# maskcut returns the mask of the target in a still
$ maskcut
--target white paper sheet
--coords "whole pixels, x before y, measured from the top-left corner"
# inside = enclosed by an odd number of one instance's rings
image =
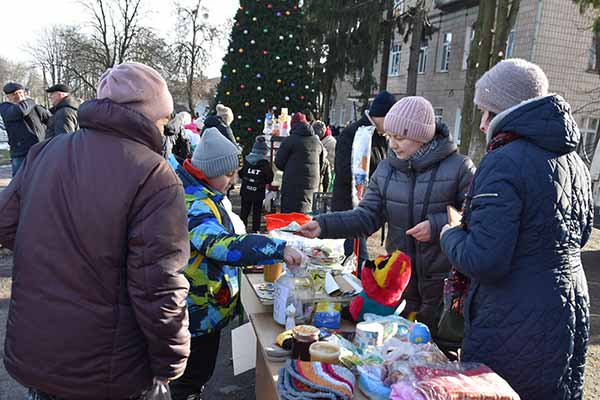
[[[232,338],[232,351],[233,361],[234,377],[256,367],[256,337],[254,331],[250,322],[249,322],[233,330],[231,334]]]

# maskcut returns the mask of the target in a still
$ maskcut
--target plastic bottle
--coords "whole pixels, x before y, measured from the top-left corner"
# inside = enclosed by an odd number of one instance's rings
[[[300,325],[309,322],[311,317],[314,306],[314,291],[312,279],[305,269],[298,266],[288,266],[285,273],[279,277],[275,283],[275,288],[273,312],[273,317],[276,322],[281,325],[286,325],[287,316],[286,311],[289,305],[293,305],[295,309],[294,319],[296,324]]]

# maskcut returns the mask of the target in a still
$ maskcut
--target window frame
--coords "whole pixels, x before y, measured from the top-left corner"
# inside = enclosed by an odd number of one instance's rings
[[[427,66],[428,50],[428,44],[422,45],[424,44],[422,44],[419,51],[419,54],[417,66],[417,74],[421,75],[425,73],[426,71]]]
[[[401,42],[393,42],[390,48],[390,54],[388,72],[388,76],[395,77],[400,76],[401,56],[402,49]],[[397,50],[393,49],[397,46]],[[396,66],[396,68],[393,67]]]
[[[468,69],[468,59],[470,55],[470,48],[475,36],[475,30],[472,26],[468,26],[467,29],[465,39],[465,46],[463,54],[463,58],[462,69],[464,71]]]
[[[448,72],[449,70],[451,50],[452,48],[452,40],[453,36],[452,32],[444,32],[443,35],[441,62],[439,72]]]

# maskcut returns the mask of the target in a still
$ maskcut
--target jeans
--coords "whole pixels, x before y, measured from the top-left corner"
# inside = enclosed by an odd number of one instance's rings
[[[17,173],[22,164],[25,159],[25,157],[12,157],[11,159],[12,173],[13,178]]]

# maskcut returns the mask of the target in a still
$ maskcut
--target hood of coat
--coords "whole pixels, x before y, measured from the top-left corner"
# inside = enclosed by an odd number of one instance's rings
[[[581,135],[571,112],[570,105],[559,95],[554,94],[527,101],[506,110],[495,117],[490,124],[487,134],[488,143],[496,135],[500,133],[515,133],[541,148],[561,155],[575,151],[579,143]]]
[[[82,129],[91,129],[104,134],[126,138],[142,144],[148,147],[160,155],[162,148],[162,135],[156,125],[145,116],[120,104],[114,102],[109,99],[96,99],[82,103],[78,111],[79,124]]]
[[[54,107],[50,108],[50,110],[53,114],[60,109],[68,107],[77,110],[79,106],[79,102],[78,101],[74,99],[72,95],[68,95],[70,96],[65,97],[61,102]]]
[[[227,125],[222,118],[216,115],[214,115],[207,117],[204,121],[204,126],[203,130],[205,130],[211,127],[216,127],[220,125],[227,126]]]
[[[388,158],[391,166],[396,169],[405,172],[411,168],[417,172],[421,172],[430,168],[434,165],[445,159],[458,151],[458,146],[450,139],[449,131],[446,125],[442,123],[436,123],[436,130],[434,138],[438,142],[435,148],[430,152],[421,158],[410,160],[402,160],[398,158],[392,149],[388,149]]]
[[[312,128],[309,124],[301,122],[297,122],[299,123],[294,124],[290,131],[290,135],[305,136],[314,136],[314,132]]]

